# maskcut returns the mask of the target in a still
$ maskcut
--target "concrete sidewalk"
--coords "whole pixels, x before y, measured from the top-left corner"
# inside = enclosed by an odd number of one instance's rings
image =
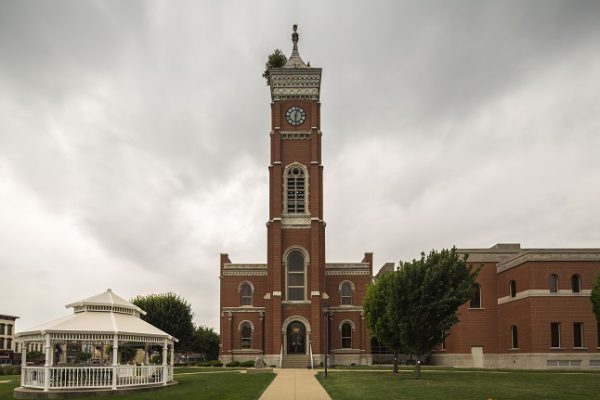
[[[258,400],[326,400],[331,400],[331,398],[316,379],[315,375],[317,371],[309,369],[276,369],[277,376]]]

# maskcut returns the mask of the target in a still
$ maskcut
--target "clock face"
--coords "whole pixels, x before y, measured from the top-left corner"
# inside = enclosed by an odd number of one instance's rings
[[[291,125],[296,126],[298,126],[304,123],[306,119],[306,112],[300,107],[296,106],[292,106],[287,110],[286,115],[287,122]]]

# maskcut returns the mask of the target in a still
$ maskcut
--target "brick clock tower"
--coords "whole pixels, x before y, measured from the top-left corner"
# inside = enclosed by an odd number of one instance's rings
[[[283,67],[270,69],[268,78],[271,94],[271,117],[269,183],[269,219],[267,223],[267,264],[233,264],[227,254],[221,254],[220,269],[221,346],[220,357],[223,362],[253,360],[259,356],[264,358],[267,364],[284,367],[298,367],[315,366],[323,361],[325,352],[329,351],[329,361],[336,364],[371,364],[370,339],[362,311],[362,303],[366,287],[372,276],[372,254],[368,252],[360,263],[325,263],[325,224],[323,210],[323,166],[321,156],[320,104],[321,68],[314,68],[304,62],[299,55],[297,26],[294,26],[292,55]],[[325,306],[330,312],[326,315],[323,311]]]

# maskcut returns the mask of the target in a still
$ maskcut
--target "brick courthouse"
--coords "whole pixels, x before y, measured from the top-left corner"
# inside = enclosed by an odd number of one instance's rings
[[[325,257],[325,222],[323,218],[323,166],[321,158],[320,101],[321,69],[306,65],[298,53],[298,35],[294,28],[292,56],[283,67],[270,69],[271,116],[269,180],[269,219],[267,223],[267,264],[232,263],[228,254],[221,254],[220,265],[221,358],[223,362],[253,360],[258,356],[264,357],[267,365],[303,367],[321,362],[328,347],[331,364],[368,364],[386,359],[379,346],[371,346],[371,338],[364,319],[362,303],[366,288],[373,275],[372,254],[366,252],[362,261],[353,263],[327,263]],[[432,361],[437,364],[476,367],[526,368],[567,367],[600,367],[600,337],[589,299],[593,281],[600,270],[600,249],[521,249],[519,245],[500,245],[487,249],[466,249],[471,265],[483,265],[474,298],[459,309],[460,322],[452,328],[443,343],[433,354]],[[329,306],[328,323],[323,312],[323,306]]]

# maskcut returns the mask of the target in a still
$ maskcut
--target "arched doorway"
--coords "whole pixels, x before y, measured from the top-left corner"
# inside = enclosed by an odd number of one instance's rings
[[[293,321],[288,325],[286,334],[287,338],[287,354],[306,354],[306,328],[304,324],[298,321]]]

